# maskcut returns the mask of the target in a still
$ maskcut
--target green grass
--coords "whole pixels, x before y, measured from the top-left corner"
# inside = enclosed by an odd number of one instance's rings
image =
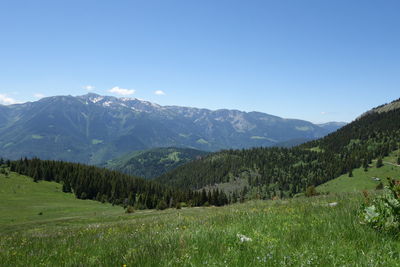
[[[250,139],[257,140],[264,140],[268,138],[261,136],[260,136],[251,136]]]
[[[209,142],[202,138],[201,138],[196,141],[196,142],[200,144],[209,144]]]
[[[312,130],[310,127],[306,126],[303,126],[299,127],[295,127],[296,130],[301,131],[308,131]]]
[[[75,200],[72,195],[60,193],[60,185],[44,182],[34,183],[28,178],[13,174],[11,178],[0,177],[0,208],[0,265],[5,266],[121,266],[125,264],[129,266],[400,266],[400,242],[388,236],[360,224],[356,214],[359,206],[362,201],[361,194],[349,194],[277,201],[255,201],[218,208],[189,208],[180,210],[170,209],[163,211],[142,211],[131,214],[124,214],[121,208],[89,201]],[[239,235],[244,235],[252,240],[242,242]],[[326,205],[334,201],[339,203],[335,208]],[[36,215],[40,211],[44,211],[42,216]]]
[[[94,145],[101,144],[105,141],[97,139],[96,139],[92,139],[92,144]]]
[[[314,147],[310,149],[310,151],[319,152],[323,152],[324,150],[319,147]]]
[[[6,148],[11,146],[15,143],[11,142],[6,144],[2,147],[5,148]]]
[[[160,159],[160,162],[167,161],[171,161],[178,162],[180,159],[179,154],[180,156],[180,152],[176,151],[173,152],[168,154],[166,158],[164,158]]]
[[[36,183],[30,178],[13,173],[7,179],[4,175],[0,175],[0,232],[29,228],[33,225],[43,227],[49,222],[56,223],[59,225],[67,224],[71,221],[77,222],[82,218],[88,217],[92,219],[98,217],[98,218],[110,215],[120,214],[124,210],[120,207],[114,207],[110,205],[88,200],[79,200],[75,198],[73,194],[66,194],[61,191],[61,185],[53,182],[40,181]]]
[[[370,190],[375,189],[380,182],[372,179],[375,178],[380,178],[385,185],[387,182],[387,177],[395,178],[396,179],[400,178],[400,166],[396,166],[392,165],[396,162],[397,158],[396,156],[398,152],[397,151],[389,156],[384,158],[384,166],[380,168],[376,168],[376,161],[373,162],[366,173],[363,168],[360,168],[353,170],[353,177],[349,177],[349,175],[345,174],[339,177],[317,187],[317,191],[322,192],[338,193],[347,192],[358,192],[364,190]]]

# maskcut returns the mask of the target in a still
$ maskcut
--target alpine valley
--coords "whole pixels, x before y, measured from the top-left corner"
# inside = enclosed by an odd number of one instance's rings
[[[174,147],[191,148],[206,151],[217,151],[223,149],[232,149],[276,146],[290,146],[322,137],[342,127],[345,123],[332,123],[317,125],[307,121],[294,119],[286,119],[264,113],[222,109],[213,111],[206,109],[172,106],[163,106],[133,98],[118,98],[90,93],[82,96],[57,96],[44,98],[38,101],[6,106],[0,105],[0,156],[12,159],[23,157],[70,161],[91,164],[100,164],[134,151],[143,150],[160,147]]]
[[[129,153],[107,163],[109,169],[69,162],[37,159],[0,160],[0,261],[3,266],[259,266],[399,266],[400,200],[400,182],[387,177],[400,177],[400,99],[369,111],[351,123],[322,138],[292,147],[262,147],[246,149],[232,149],[209,153],[190,149],[168,148]],[[63,113],[53,105],[45,106],[52,114],[43,125],[54,130],[63,125],[55,122],[55,118],[64,118],[64,131],[84,133],[86,128],[92,145],[101,145],[105,138],[96,132],[114,121],[112,114],[121,122],[124,107],[119,107],[109,102],[99,105],[95,99],[65,97],[45,99],[41,101],[69,101],[78,107],[88,107],[79,112],[72,108]],[[95,113],[90,113],[95,119],[87,120],[91,108],[110,120],[96,126]],[[36,103],[5,107],[10,114],[28,106],[32,108]],[[46,140],[44,133],[35,132],[30,139]],[[135,123],[134,116],[152,116],[142,112],[125,119]],[[144,179],[131,174],[152,177],[163,174],[155,179]],[[3,119],[11,123],[8,115]]]

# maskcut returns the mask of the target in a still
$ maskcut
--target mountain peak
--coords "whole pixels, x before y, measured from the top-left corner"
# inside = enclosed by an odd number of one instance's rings
[[[394,110],[400,109],[400,98],[396,100],[395,100],[390,103],[386,104],[376,107],[369,111],[363,114],[356,119],[357,120],[367,115],[375,113],[383,113],[388,112]]]
[[[392,110],[395,110],[400,108],[400,99],[396,99],[398,100],[393,101],[390,103],[383,105],[380,106],[373,109],[372,111],[375,112],[379,113],[388,112]]]

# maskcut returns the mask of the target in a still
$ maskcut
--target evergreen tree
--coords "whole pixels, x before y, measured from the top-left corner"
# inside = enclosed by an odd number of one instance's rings
[[[379,157],[377,161],[376,166],[377,168],[381,168],[383,165],[383,161],[381,157]]]
[[[61,183],[63,192],[74,192],[76,198],[97,200],[103,202],[109,202],[115,205],[134,206],[140,209],[155,208],[160,202],[160,200],[168,201],[173,205],[182,202],[190,202],[196,205],[202,205],[201,200],[202,195],[198,191],[186,190],[182,190],[167,186],[154,182],[108,170],[95,167],[79,164],[56,161],[43,161],[35,158],[29,160],[25,158],[18,161],[10,162],[10,169],[21,174],[31,176],[36,182],[43,178]],[[208,201],[206,194],[204,201]]]
[[[159,210],[164,210],[168,208],[168,206],[165,200],[163,198],[162,201],[161,199],[157,205],[156,209]]]
[[[62,186],[62,191],[65,193],[70,193],[72,192],[71,187],[69,181],[65,181]]]
[[[367,172],[369,167],[368,161],[369,160],[365,159],[363,161],[363,167],[365,172]]]

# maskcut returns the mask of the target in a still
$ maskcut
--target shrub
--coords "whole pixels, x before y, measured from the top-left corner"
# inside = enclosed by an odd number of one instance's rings
[[[135,212],[135,208],[134,207],[129,205],[126,209],[125,213],[126,213],[130,214]]]
[[[392,233],[399,236],[400,230],[400,182],[392,179],[388,177],[389,185],[385,189],[384,193],[378,196],[372,200],[366,199],[366,202],[362,206],[360,212],[362,223],[366,224],[379,231]]]
[[[380,190],[384,189],[384,186],[382,182],[380,182],[376,187],[375,189],[378,190]]]
[[[168,208],[168,206],[166,202],[164,201],[166,200],[160,200],[156,207],[157,210],[164,210]]]
[[[319,195],[315,187],[315,186],[312,185],[312,186],[307,187],[305,194],[308,197],[316,196]]]
[[[377,168],[381,168],[383,166],[383,162],[382,158],[379,158],[377,161],[376,166]]]
[[[353,175],[353,171],[352,168],[349,172],[349,175],[347,176],[352,177],[355,175]]]

